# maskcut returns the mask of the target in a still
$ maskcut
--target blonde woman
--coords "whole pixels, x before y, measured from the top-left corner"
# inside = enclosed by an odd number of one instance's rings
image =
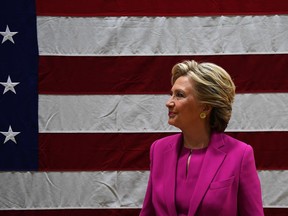
[[[235,86],[229,74],[222,68],[212,63],[198,63],[193,60],[179,63],[172,68],[172,81],[171,96],[166,105],[168,109],[169,124],[179,128],[181,133],[163,138],[154,142],[151,147],[150,154],[150,176],[146,194],[140,216],[171,216],[195,216],[260,216],[264,215],[263,211],[260,184],[256,169],[253,151],[252,147],[223,133],[230,119],[235,92]]]

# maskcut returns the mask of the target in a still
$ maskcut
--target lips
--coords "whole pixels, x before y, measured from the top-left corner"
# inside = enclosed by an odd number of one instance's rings
[[[177,114],[176,113],[169,111],[168,114],[169,117],[173,117]]]

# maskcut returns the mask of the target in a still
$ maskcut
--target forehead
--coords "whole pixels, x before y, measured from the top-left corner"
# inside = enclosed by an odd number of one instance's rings
[[[177,78],[173,85],[171,89],[172,91],[175,90],[192,91],[193,91],[194,87],[193,82],[193,80],[187,76],[179,76],[181,77]]]

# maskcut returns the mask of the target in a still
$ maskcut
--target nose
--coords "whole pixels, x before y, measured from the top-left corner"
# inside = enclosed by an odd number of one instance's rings
[[[166,107],[169,108],[173,107],[175,105],[173,99],[173,97],[171,96],[166,103]]]

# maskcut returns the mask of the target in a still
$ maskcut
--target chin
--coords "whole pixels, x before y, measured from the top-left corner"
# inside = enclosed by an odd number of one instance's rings
[[[169,125],[177,127],[176,125],[178,125],[174,123],[176,122],[172,119],[169,119],[168,122]]]

